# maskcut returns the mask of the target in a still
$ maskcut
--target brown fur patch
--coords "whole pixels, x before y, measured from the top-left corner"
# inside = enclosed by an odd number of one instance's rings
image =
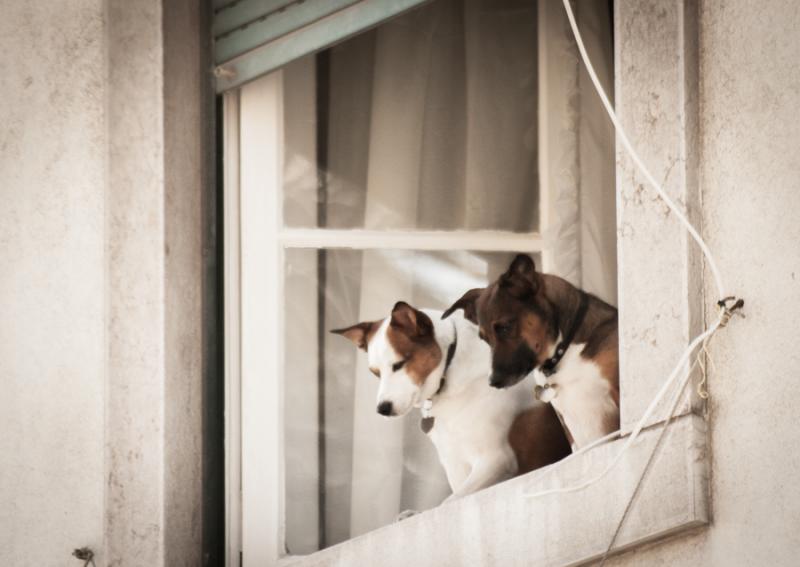
[[[382,324],[383,320],[377,320],[379,321],[365,322],[358,323],[347,328],[335,329],[329,332],[341,335],[353,342],[357,347],[365,351],[368,349],[368,344]]]
[[[599,367],[602,377],[608,382],[612,397],[619,408],[619,361],[617,345],[617,329],[614,329],[613,333],[606,338],[604,348],[600,349],[591,356],[587,355],[586,349],[581,353],[582,357],[592,360]]]
[[[549,352],[555,343],[552,337],[552,330],[541,317],[530,312],[524,312],[519,318],[519,333],[522,339],[533,352],[539,357],[543,357],[545,353]]]
[[[518,474],[523,474],[555,462],[569,455],[571,451],[568,439],[554,410],[550,404],[539,404],[518,415],[514,421],[508,435],[508,441],[517,458],[518,466]]]
[[[463,309],[464,315],[465,318],[477,325],[478,321],[475,304],[477,299],[481,294],[484,291],[483,288],[476,288],[468,291],[442,314],[442,319],[449,317],[452,313],[458,309]]]
[[[605,414],[604,417],[604,423],[603,423],[605,434],[609,434],[619,430],[620,428],[620,415],[618,411],[612,414]],[[616,397],[617,401],[617,407],[619,406],[618,397],[618,393]]]
[[[387,329],[387,340],[398,355],[407,362],[404,367],[414,383],[421,386],[432,371],[438,366],[442,359],[442,351],[435,339],[433,333],[411,336],[405,328],[389,325]],[[420,316],[428,317],[420,312]]]

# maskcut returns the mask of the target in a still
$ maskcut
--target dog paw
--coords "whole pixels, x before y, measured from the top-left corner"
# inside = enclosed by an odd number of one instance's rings
[[[404,510],[397,515],[395,519],[395,522],[399,522],[419,513],[418,511],[414,510]]]

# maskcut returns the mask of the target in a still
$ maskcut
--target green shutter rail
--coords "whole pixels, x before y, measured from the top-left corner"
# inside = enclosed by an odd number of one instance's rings
[[[234,88],[276,69],[295,59],[337,43],[429,0],[214,0],[215,12],[212,25],[217,93]]]

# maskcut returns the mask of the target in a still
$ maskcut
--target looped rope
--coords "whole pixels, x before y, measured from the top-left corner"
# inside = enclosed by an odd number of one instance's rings
[[[644,466],[634,489],[618,522],[614,532],[599,563],[599,567],[603,567],[611,553],[629,513],[632,508],[634,503],[640,492],[646,476],[655,460],[655,457],[661,445],[670,424],[675,417],[675,413],[685,389],[686,383],[684,383],[676,393],[671,405],[665,421],[662,426],[652,450]],[[701,366],[700,359],[700,352],[697,356],[688,371],[690,375],[695,366]],[[710,335],[705,342],[701,354],[705,349],[705,345],[713,335]]]
[[[707,363],[710,362],[715,369],[715,364],[707,347],[707,343],[705,341],[701,348],[701,353],[703,356],[702,360],[698,354],[698,360],[701,360],[699,364],[701,372],[701,379],[698,383],[696,392],[699,397],[704,400],[708,399],[710,395],[706,387],[707,379]]]
[[[744,305],[744,300],[733,296],[728,296],[718,301],[717,306],[719,310],[721,322],[719,327],[725,327],[734,315],[745,316],[740,310]],[[732,305],[727,305],[732,302]]]

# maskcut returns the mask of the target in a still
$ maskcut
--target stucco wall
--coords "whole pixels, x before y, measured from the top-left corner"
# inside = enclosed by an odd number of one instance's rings
[[[0,26],[0,269],[0,557],[4,565],[75,565],[70,550],[82,544],[100,548],[103,540],[105,325],[105,229],[104,202],[106,142],[103,1],[97,0],[50,2],[2,2]]]
[[[792,0],[770,0],[761,2],[709,0],[700,4],[700,87],[700,179],[704,232],[732,292],[745,298],[747,319],[736,321],[713,342],[715,369],[710,379],[710,428],[712,447],[712,525],[696,533],[619,556],[612,565],[797,565],[800,546],[800,487],[796,477],[800,466],[800,435],[796,416],[800,391],[800,355],[797,348],[797,318],[800,313],[800,222],[796,219],[800,206],[800,122],[797,111],[800,100],[800,39],[800,6]],[[617,27],[621,49],[638,49],[628,27]],[[619,9],[628,11],[640,0],[623,0]],[[657,21],[659,10],[650,10],[645,16]]]
[[[201,198],[207,181],[204,78],[201,1],[121,0],[63,0],[56,2],[3,2],[0,26],[0,362],[0,565],[79,565],[70,552],[86,544],[97,552],[97,565],[199,565],[201,561],[201,306]]]

